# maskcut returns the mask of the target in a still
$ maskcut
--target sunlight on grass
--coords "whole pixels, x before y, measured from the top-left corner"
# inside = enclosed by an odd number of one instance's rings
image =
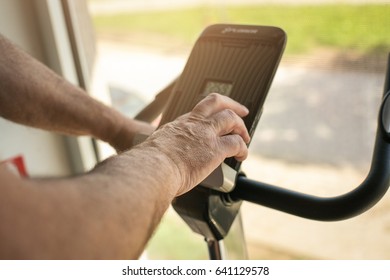
[[[390,21],[388,17],[390,13],[390,5],[330,5],[292,6],[259,5],[255,6],[242,6],[204,7],[176,10],[125,13],[112,15],[98,15],[93,18],[98,34],[116,33],[125,36],[130,36],[135,33],[152,34],[158,34],[172,38],[179,39],[188,44],[192,44],[205,26],[216,23],[233,23],[263,25],[273,25],[281,27],[287,32],[289,39],[286,52],[291,53],[300,53],[309,51],[314,48],[322,47],[341,48],[350,48],[365,53],[389,50],[390,40],[389,32],[390,28]]]

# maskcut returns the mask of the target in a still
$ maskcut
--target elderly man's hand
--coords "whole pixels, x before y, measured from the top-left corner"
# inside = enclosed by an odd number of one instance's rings
[[[242,119],[242,118],[248,114],[248,109],[228,97],[217,94],[211,94],[198,103],[191,112],[180,117],[174,121],[166,124],[156,131],[146,142],[156,147],[166,155],[177,167],[181,182],[177,195],[183,194],[198,184],[214,170],[226,157],[234,157],[239,161],[246,159],[248,152],[246,144],[250,142],[250,137]]]

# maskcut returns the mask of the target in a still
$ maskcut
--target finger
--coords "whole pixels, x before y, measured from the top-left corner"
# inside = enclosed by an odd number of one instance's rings
[[[230,134],[239,134],[246,144],[250,142],[250,137],[246,127],[243,120],[236,113],[229,109],[226,109],[213,115],[211,119],[217,132],[219,136]]]
[[[219,111],[226,109],[230,109],[234,111],[238,116],[242,117],[246,116],[250,111],[244,106],[230,98],[216,93],[211,93],[197,104],[192,111],[206,117],[210,116],[214,114]]]
[[[226,135],[220,138],[220,143],[222,146],[226,153],[226,157],[233,157],[238,161],[242,161],[246,159],[248,155],[248,150],[247,146],[241,137],[237,134],[229,134],[231,135]]]

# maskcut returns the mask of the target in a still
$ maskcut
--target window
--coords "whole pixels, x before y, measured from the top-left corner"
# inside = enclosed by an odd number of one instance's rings
[[[165,1],[119,1],[89,0],[90,6],[97,33],[101,64],[109,86],[112,105],[132,117],[161,90],[180,74],[192,45],[201,31],[209,24],[224,22],[277,26],[283,28],[288,36],[287,47],[264,107],[264,112],[250,147],[250,158],[242,165],[248,177],[265,182],[320,196],[332,196],[344,193],[359,185],[368,172],[375,135],[377,112],[382,93],[387,56],[390,51],[390,20],[390,1],[316,1],[266,1],[273,4],[264,4],[260,1],[178,1],[177,6],[164,6]],[[388,195],[372,210],[354,219],[335,223],[322,223],[303,219],[247,203],[242,206],[243,222],[250,259],[388,259],[390,255],[390,201]],[[206,246],[201,237],[190,232],[173,211],[169,211],[149,247],[149,258],[207,258]]]

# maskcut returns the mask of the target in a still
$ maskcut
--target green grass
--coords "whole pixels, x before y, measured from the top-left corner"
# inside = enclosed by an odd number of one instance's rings
[[[113,33],[117,35],[130,36],[135,33],[147,35],[158,34],[170,39],[180,40],[191,46],[205,26],[216,23],[232,23],[266,25],[274,25],[283,28],[289,36],[287,48],[287,53],[300,53],[309,51],[319,47],[345,49],[352,49],[366,54],[375,52],[390,51],[390,5],[346,5],[336,4],[332,5],[279,6],[275,5],[209,7],[205,7],[177,10],[125,13],[113,15],[98,15],[93,18],[98,33]]]
[[[147,247],[148,259],[176,259],[203,260],[208,258],[207,246],[202,236],[191,231],[189,227],[175,214],[169,213],[164,218]]]

